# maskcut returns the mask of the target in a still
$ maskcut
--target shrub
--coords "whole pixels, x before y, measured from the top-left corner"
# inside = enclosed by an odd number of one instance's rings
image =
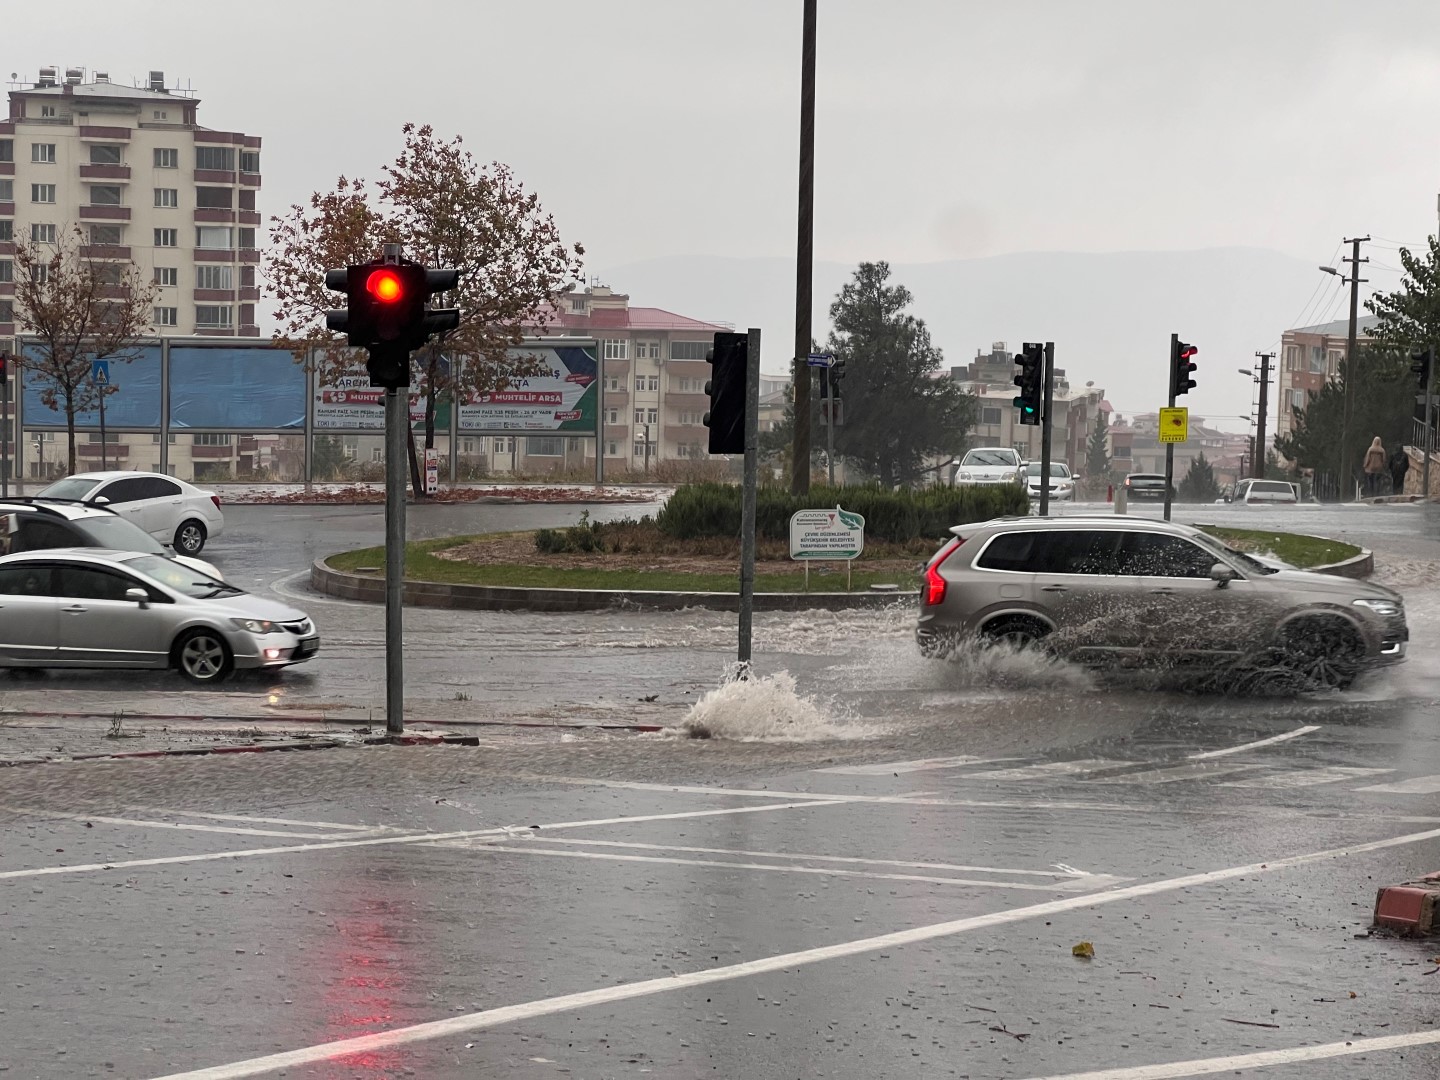
[[[839,505],[866,518],[866,537],[904,545],[917,539],[942,539],[950,526],[1002,516],[1029,514],[1028,496],[1017,484],[992,488],[932,488],[916,491],[886,491],[877,486],[813,487],[805,497],[794,497],[785,489],[766,487],[757,492],[756,537],[780,542],[788,540],[790,518],[797,510],[830,508]],[[741,512],[741,488],[735,485],[705,483],[679,486],[655,519],[662,533],[680,539],[739,536]]]

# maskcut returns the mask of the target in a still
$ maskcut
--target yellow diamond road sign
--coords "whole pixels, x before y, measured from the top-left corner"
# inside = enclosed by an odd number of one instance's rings
[[[1159,432],[1158,441],[1163,444],[1170,443],[1182,443],[1188,440],[1188,407],[1171,407],[1159,409]]]

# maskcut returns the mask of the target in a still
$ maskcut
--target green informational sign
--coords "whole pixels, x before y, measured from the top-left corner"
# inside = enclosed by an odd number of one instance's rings
[[[845,511],[838,506],[832,510],[824,509],[800,510],[790,518],[790,555],[793,560],[852,560],[859,557],[864,547],[864,519],[861,515]]]

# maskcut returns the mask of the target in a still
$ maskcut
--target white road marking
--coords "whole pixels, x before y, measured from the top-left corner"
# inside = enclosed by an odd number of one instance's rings
[[[1012,768],[966,773],[959,779],[1022,780],[1042,779],[1080,774],[1135,765],[1139,762],[1102,759],[1080,759],[1082,760],[1052,762]]]
[[[1265,768],[1257,764],[1227,765],[1213,765],[1207,762],[1195,762],[1190,764],[1150,769],[1139,772],[1113,776],[1094,778],[1089,782],[1103,784],[1160,784],[1191,780],[1205,779]]]
[[[517,826],[442,833],[401,834],[359,839],[342,839],[319,843],[119,861],[106,863],[75,864],[0,872],[0,880],[214,861],[230,859],[396,844],[436,844],[443,841],[469,839],[487,836],[509,836]],[[550,830],[772,811],[791,809],[808,809],[820,806],[841,805],[835,802],[805,802],[658,814],[545,824],[536,828]]]
[[[610,986],[476,1012],[225,1064],[159,1077],[154,1080],[237,1080],[351,1055],[382,1050],[441,1037],[451,1037],[498,1026],[668,992],[761,975],[832,960],[881,951],[1041,917],[1255,875],[1272,873],[1297,866],[1439,839],[1439,828],[1341,848],[1333,848],[1274,860],[1137,884],[949,921],[697,971]]]
[[[1361,787],[1354,790],[1360,791],[1404,794],[1428,794],[1440,792],[1440,775],[1431,775],[1392,783]]]
[[[1279,735],[1224,749],[1188,755],[1189,760],[1206,760],[1230,755],[1291,740],[1321,729],[1319,725],[1306,725]]]
[[[1029,870],[931,862],[872,859],[839,856],[664,845],[603,840],[539,837],[533,837],[533,842],[592,847],[607,847],[700,854],[713,854],[755,858],[788,859],[806,861],[821,861],[845,864],[876,865],[912,869],[941,870],[1049,877],[1091,877],[1098,876],[1058,863],[1053,870]]]
[[[296,839],[333,839],[334,833],[307,833],[228,826],[209,825],[181,822],[170,822],[124,818],[93,814],[85,814],[18,807],[0,806],[0,811],[41,818],[52,818],[135,827],[155,828],[184,831],[291,838]]]
[[[1440,1028],[1406,1034],[1354,1039],[1347,1041],[1153,1065],[1115,1068],[1035,1078],[1035,1080],[1175,1080],[1241,1070],[1255,1069],[1403,1049],[1440,1043]]]
[[[1065,892],[1096,889],[1123,879],[1097,875],[1087,878],[1067,878],[1044,884],[955,878],[942,876],[877,872],[835,868],[764,863],[748,863],[674,857],[638,855],[596,851],[547,849],[530,846],[516,847],[482,841],[473,843],[474,849],[529,855],[696,867],[724,870],[767,871],[810,875],[1019,890],[1024,891]]]
[[[371,833],[394,827],[388,826],[372,826],[330,822],[216,813],[211,813],[136,806],[124,808],[135,812],[198,818],[213,820],[245,822],[260,824],[288,825],[315,828]]]
[[[879,776],[948,769],[966,765],[985,763],[986,759],[969,756],[954,756],[862,765],[840,766],[811,770],[817,773],[862,776]]]
[[[889,796],[726,788],[692,785],[670,784],[531,774],[513,774],[514,779],[561,785],[597,787],[654,792],[775,799],[802,800],[806,799],[866,803],[901,803],[928,796],[934,796],[938,792],[928,791]]]
[[[1392,768],[1326,767],[1321,768],[1280,771],[1245,779],[1222,782],[1219,786],[1251,788],[1288,789],[1320,785],[1358,779],[1394,772]]]

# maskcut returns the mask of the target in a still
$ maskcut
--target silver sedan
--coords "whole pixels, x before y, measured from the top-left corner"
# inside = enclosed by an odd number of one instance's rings
[[[257,597],[164,556],[89,548],[43,550],[0,557],[0,668],[175,668],[192,683],[208,685],[220,682],[236,669],[276,669],[310,659],[320,643],[313,623],[306,614],[278,602]]]

